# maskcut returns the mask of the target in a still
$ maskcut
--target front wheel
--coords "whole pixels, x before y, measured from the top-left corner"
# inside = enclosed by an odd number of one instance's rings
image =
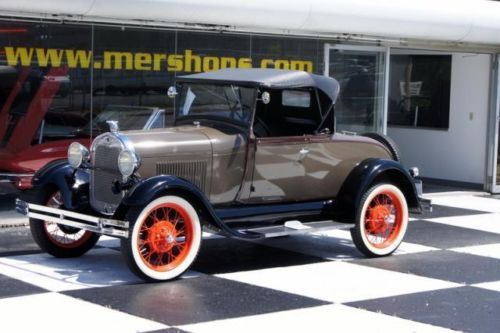
[[[390,255],[398,248],[402,241],[407,229],[408,223],[408,209],[406,200],[403,193],[396,186],[389,184],[377,184],[368,190],[362,197],[356,216],[356,223],[355,227],[351,229],[351,235],[356,248],[369,257],[378,257]]]
[[[34,218],[30,218],[30,229],[35,242],[39,245],[41,249],[56,257],[62,258],[77,257],[82,255],[94,247],[100,236],[92,232],[47,221],[42,221]],[[63,204],[61,192],[57,189],[51,188],[43,188],[37,195],[33,202],[44,206],[55,208],[61,208]]]
[[[137,276],[150,281],[165,281],[177,278],[189,268],[197,256],[201,243],[202,233],[199,218],[193,206],[183,198],[176,196],[165,196],[157,199],[145,206],[132,208],[127,215],[127,219],[131,224],[131,232],[129,238],[121,240],[121,250],[129,267]]]

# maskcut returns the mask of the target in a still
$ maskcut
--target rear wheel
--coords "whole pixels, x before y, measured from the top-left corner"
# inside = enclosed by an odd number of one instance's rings
[[[82,255],[91,249],[98,242],[99,235],[91,232],[76,228],[63,225],[48,221],[43,221],[36,219],[30,218],[30,229],[35,242],[39,245],[41,249],[54,256],[63,258],[72,257],[77,257]],[[33,203],[39,204],[54,208],[60,208],[63,204],[61,192],[56,189],[44,188],[38,194]]]
[[[408,209],[406,200],[403,194],[396,186],[389,184],[378,184],[374,186],[363,195],[356,217],[356,225],[351,231],[351,236],[356,247],[364,254],[369,257],[378,257],[390,255],[398,248],[402,241],[407,229],[408,223]]]
[[[121,248],[128,265],[137,276],[150,281],[165,281],[177,278],[189,268],[197,256],[201,243],[202,232],[198,215],[192,205],[183,198],[176,196],[164,196],[153,201],[144,207],[134,207],[127,213],[127,219],[131,224],[130,228],[131,232],[128,239],[121,239]]]

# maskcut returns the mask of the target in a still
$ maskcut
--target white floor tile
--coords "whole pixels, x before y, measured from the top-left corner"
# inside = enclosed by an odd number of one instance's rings
[[[452,251],[463,253],[493,258],[498,259],[500,259],[500,244],[489,244],[485,245],[473,246],[457,248],[449,249]]]
[[[0,326],[0,332],[38,332],[65,333],[70,332],[74,333],[105,332],[137,332],[163,329],[168,327],[163,324],[130,315],[101,306],[56,293],[48,293],[28,296],[0,299],[0,311],[1,315]]]
[[[202,333],[265,332],[281,332],[294,333],[313,332],[317,333],[344,332],[378,332],[385,333],[398,332],[452,332],[447,329],[376,313],[341,305],[328,305],[318,307],[288,311],[245,317],[210,322],[183,326],[179,328],[195,333]]]
[[[113,248],[120,247],[120,239],[114,237],[104,236],[105,235],[101,236],[97,244],[99,246],[110,248]]]
[[[222,274],[216,276],[246,283],[332,302],[342,303],[386,297],[404,294],[455,287],[460,285],[454,283],[374,268],[363,266],[341,261],[296,266],[275,268],[253,271]]]
[[[423,252],[439,250],[438,248],[431,247],[418,244],[403,242],[396,251],[395,251],[393,255],[400,255],[414,253],[419,253]]]
[[[494,282],[490,282],[478,284],[471,285],[474,287],[475,287],[492,290],[495,291],[500,292],[500,281],[496,281]]]
[[[0,270],[3,274],[28,283],[33,284],[45,289],[53,291],[57,291],[81,289],[93,287],[101,287],[142,281],[130,272],[123,259],[120,252],[108,249],[95,249],[90,251],[82,257],[65,259],[55,258],[45,253],[10,257],[0,258]]]
[[[429,219],[425,221],[428,221],[450,225],[460,227],[494,233],[500,233],[500,213],[491,213],[489,214],[479,214],[475,215],[457,216]],[[500,200],[496,200],[499,205],[500,207]]]
[[[468,195],[450,195],[448,196],[436,196],[432,197],[432,203],[436,205],[441,205],[459,208],[475,210],[496,213],[500,213],[500,201],[497,199],[488,198],[478,196]]]

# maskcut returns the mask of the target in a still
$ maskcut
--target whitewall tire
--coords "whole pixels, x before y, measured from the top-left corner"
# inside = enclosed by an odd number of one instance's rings
[[[355,226],[351,231],[352,238],[355,245],[362,253],[369,257],[378,257],[390,255],[398,248],[402,241],[406,232],[408,225],[408,208],[405,196],[398,187],[391,184],[377,184],[368,190],[363,196],[357,211],[356,217]]]
[[[144,279],[152,281],[165,281],[177,278],[187,270],[194,261],[200,249],[202,233],[199,217],[193,206],[186,200],[178,196],[171,195],[158,198],[145,206],[132,208],[127,215],[127,219],[130,223],[130,233],[128,239],[122,239],[121,243],[122,251],[129,266],[134,273]]]

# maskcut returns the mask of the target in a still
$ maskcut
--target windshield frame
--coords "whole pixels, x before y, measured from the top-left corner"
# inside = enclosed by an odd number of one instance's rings
[[[222,123],[226,123],[246,130],[250,129],[252,124],[259,90],[257,86],[242,84],[240,83],[223,81],[219,82],[199,80],[200,81],[179,81],[175,83],[176,88],[179,93],[175,98],[174,105],[174,126],[189,124],[193,124],[197,121],[204,121]],[[186,86],[190,87],[193,86],[206,86],[231,87],[233,92],[235,87],[249,89],[252,91],[251,103],[247,104],[249,113],[245,122],[239,120],[207,113],[207,114],[180,115],[180,111],[182,107],[181,102],[183,100],[184,88]],[[231,112],[243,111],[243,104],[241,99],[237,102],[240,106],[238,111],[234,111],[228,110]]]

